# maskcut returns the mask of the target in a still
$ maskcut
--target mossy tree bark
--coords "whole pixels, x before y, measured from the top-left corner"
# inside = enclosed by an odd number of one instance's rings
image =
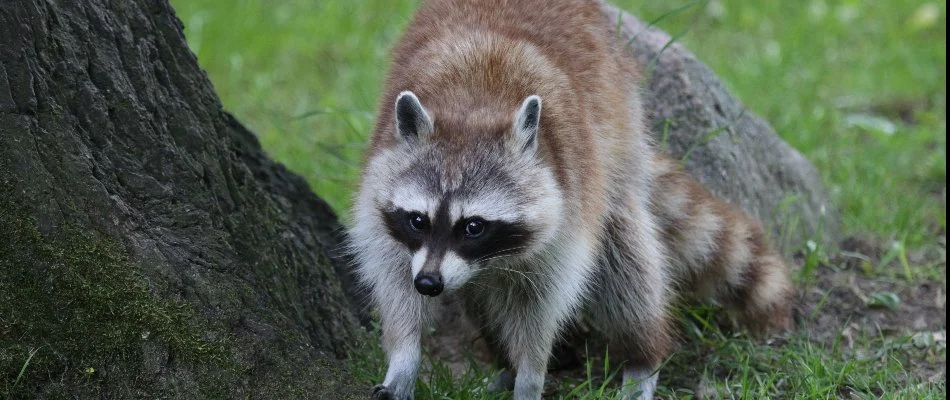
[[[330,254],[339,244],[339,226],[328,206],[311,192],[303,180],[267,158],[254,135],[224,111],[210,83],[187,46],[179,22],[166,0],[11,0],[0,2],[0,394],[16,398],[48,397],[157,398],[361,398],[362,385],[351,380],[342,360],[363,334]]]

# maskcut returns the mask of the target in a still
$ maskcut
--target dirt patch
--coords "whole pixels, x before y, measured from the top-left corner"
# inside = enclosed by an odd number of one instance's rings
[[[847,327],[859,326],[860,331],[850,333],[864,333],[868,335],[891,335],[900,333],[909,334],[926,331],[934,332],[946,330],[946,283],[924,281],[913,285],[892,280],[868,278],[859,272],[848,270],[837,270],[823,267],[819,269],[817,285],[808,289],[804,295],[802,314],[818,340],[830,342]],[[885,305],[893,293],[899,302],[893,309]]]
[[[943,279],[926,276],[908,279],[901,276],[899,263],[884,267],[895,271],[879,271],[871,277],[864,270],[867,263],[877,262],[888,253],[881,242],[865,237],[852,237],[842,242],[842,250],[829,264],[818,268],[816,282],[803,290],[799,313],[813,340],[829,345],[838,340],[854,357],[865,358],[874,357],[876,350],[854,345],[862,338],[881,338],[885,347],[890,339],[911,338],[908,349],[911,364],[906,369],[924,381],[932,381],[937,378],[946,379],[945,355],[936,354],[936,349],[946,347],[946,266],[945,237],[939,239],[937,247],[910,252],[908,257],[913,264],[931,264],[943,272]],[[894,276],[894,279],[877,275]]]

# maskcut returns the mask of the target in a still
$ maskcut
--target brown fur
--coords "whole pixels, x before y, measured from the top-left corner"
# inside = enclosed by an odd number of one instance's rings
[[[760,223],[726,202],[712,195],[707,189],[685,173],[674,161],[662,156],[656,156],[662,172],[657,177],[654,203],[659,213],[664,240],[670,247],[670,253],[679,265],[675,279],[685,297],[699,297],[714,298],[736,312],[740,324],[755,333],[789,329],[791,325],[791,306],[792,288],[787,276],[787,268],[781,258],[768,244]],[[701,260],[682,260],[687,239],[696,233],[697,220],[712,217],[722,221],[716,226],[713,244]],[[670,197],[683,194],[686,204],[672,212],[667,210]],[[769,295],[763,296],[756,291],[771,291]]]
[[[590,194],[583,199],[585,212],[602,214],[604,198],[596,198],[606,184],[604,162],[611,159],[598,151],[622,152],[628,134],[634,130],[627,120],[629,99],[637,90],[632,86],[638,75],[632,63],[620,61],[597,2],[591,1],[562,1],[539,4],[538,0],[428,0],[420,7],[393,54],[393,61],[381,101],[379,121],[393,120],[392,105],[400,91],[413,91],[432,114],[436,125],[436,140],[455,141],[463,148],[480,135],[500,136],[510,133],[511,114],[525,97],[536,93],[543,98],[541,153],[554,167],[559,181],[567,192]],[[607,133],[618,136],[604,139],[619,149],[599,149],[589,118],[605,118],[604,124],[621,128]],[[376,125],[371,145],[370,156],[381,147],[396,145],[391,123]],[[446,46],[474,40],[484,45],[474,53],[478,56],[446,57]]]

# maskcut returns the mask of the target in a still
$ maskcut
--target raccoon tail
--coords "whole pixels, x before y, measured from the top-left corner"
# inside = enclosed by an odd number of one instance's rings
[[[664,158],[660,160],[655,183],[653,206],[659,217],[665,241],[668,245],[675,275],[684,292],[712,299],[726,307],[737,322],[754,333],[790,329],[792,324],[791,305],[793,290],[788,269],[781,256],[771,247],[759,222],[743,213],[734,206],[717,198],[702,185],[682,171],[678,164]]]

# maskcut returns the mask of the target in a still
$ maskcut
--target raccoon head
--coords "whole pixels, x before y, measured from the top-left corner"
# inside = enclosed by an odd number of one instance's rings
[[[553,170],[540,153],[538,144],[541,116],[541,98],[535,95],[525,98],[519,107],[513,107],[493,124],[473,123],[471,116],[459,117],[468,123],[438,123],[439,113],[430,113],[413,92],[403,92],[396,98],[394,129],[397,144],[379,152],[369,160],[363,187],[376,192],[368,198],[374,206],[382,231],[406,257],[415,288],[424,295],[435,296],[446,290],[457,289],[478,273],[495,268],[505,268],[508,262],[538,255],[558,232],[563,214],[563,201]]]

